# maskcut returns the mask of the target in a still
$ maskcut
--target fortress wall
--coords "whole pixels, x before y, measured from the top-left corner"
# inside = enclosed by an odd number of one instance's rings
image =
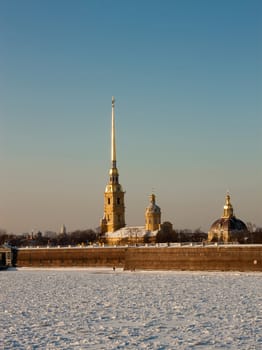
[[[125,248],[117,248],[113,249],[107,248],[78,248],[80,249],[72,248],[44,248],[46,249],[38,248],[27,248],[17,250],[16,266],[21,267],[71,267],[75,266],[84,267],[112,267],[114,266],[124,268],[125,252]]]
[[[136,269],[151,270],[189,270],[193,271],[204,270],[235,271],[262,271],[262,246],[244,246],[246,247],[237,246],[225,247],[221,246],[215,247],[201,247],[151,248],[147,248],[145,253],[143,249],[135,248],[126,252],[125,269],[132,270]]]
[[[50,248],[42,249],[33,248],[21,249],[17,250],[16,266],[21,267],[68,267],[72,266],[87,267],[120,267],[129,270],[187,270],[196,271],[200,270],[235,271],[262,271],[262,245],[240,246],[184,247],[131,247],[109,248]]]

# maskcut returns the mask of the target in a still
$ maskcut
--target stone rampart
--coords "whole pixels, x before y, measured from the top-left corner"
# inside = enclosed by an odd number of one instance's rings
[[[232,245],[234,246],[178,247],[138,247],[78,248],[34,248],[18,249],[17,254],[16,267],[71,267],[75,266],[84,267],[120,267],[129,270],[186,270],[197,271],[202,270],[209,271],[262,271],[262,245]]]
[[[21,267],[75,267],[112,267],[114,266],[123,268],[125,259],[125,248],[117,248],[113,249],[109,248],[26,248],[24,249],[19,249],[17,252],[16,266]]]
[[[150,269],[155,270],[185,270],[198,271],[202,270],[223,271],[262,271],[262,246],[243,247],[239,246],[225,247],[188,247],[166,248],[149,248],[145,251],[138,248],[131,250],[127,250],[125,260],[125,269],[131,270],[140,269],[146,270]]]

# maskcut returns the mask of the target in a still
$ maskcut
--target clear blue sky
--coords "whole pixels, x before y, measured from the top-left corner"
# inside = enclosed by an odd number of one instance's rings
[[[262,119],[262,2],[253,0],[229,0],[111,1],[107,0],[73,1],[1,0],[0,5],[0,156],[1,163],[0,200],[0,227],[10,232],[28,232],[32,230],[58,230],[63,222],[69,230],[97,227],[103,214],[103,194],[110,166],[110,137],[111,95],[116,98],[117,157],[121,183],[126,191],[126,220],[128,225],[144,225],[144,207],[153,188],[162,211],[162,220],[172,221],[174,228],[207,229],[214,220],[221,216],[226,190],[230,191],[236,216],[262,227]]]

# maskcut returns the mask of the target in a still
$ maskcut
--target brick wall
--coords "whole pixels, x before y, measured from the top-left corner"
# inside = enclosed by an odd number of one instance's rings
[[[194,270],[247,271],[262,271],[262,245],[243,246],[240,245],[227,247],[223,246],[195,247],[148,247],[144,248],[138,247],[100,248],[53,248],[39,249],[35,248],[19,249],[17,255],[16,266],[31,267],[68,267],[72,266],[87,267],[120,267],[129,270]]]

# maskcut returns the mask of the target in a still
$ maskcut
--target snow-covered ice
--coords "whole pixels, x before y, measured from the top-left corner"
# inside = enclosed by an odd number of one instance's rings
[[[235,350],[262,349],[262,273],[169,272],[127,272],[102,269],[95,270],[81,269],[57,270],[22,269],[0,272],[0,349],[116,349],[226,349]]]

